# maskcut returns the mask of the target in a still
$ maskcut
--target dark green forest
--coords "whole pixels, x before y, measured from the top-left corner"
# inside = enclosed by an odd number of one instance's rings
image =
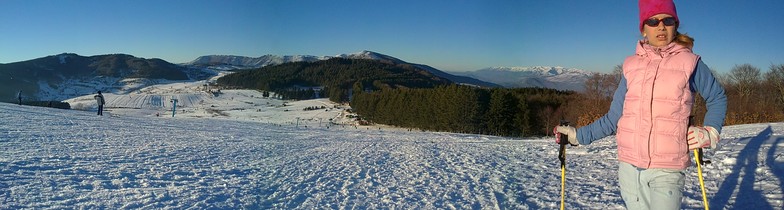
[[[557,109],[574,93],[538,88],[527,88],[511,89],[495,88],[491,89],[457,85],[450,85],[427,89],[391,89],[367,93],[355,94],[351,102],[352,109],[366,120],[376,123],[434,131],[483,134],[503,136],[537,136],[546,135],[551,121],[558,120],[552,111]]]
[[[296,62],[264,67],[259,69],[239,72],[222,77],[217,81],[219,85],[234,87],[264,90],[276,92],[285,99],[311,99],[313,94],[302,93],[311,90],[301,87],[323,87],[322,96],[336,102],[349,102],[349,94],[357,85],[371,91],[386,89],[431,88],[441,85],[451,84],[451,81],[442,78],[408,64],[394,64],[382,61],[362,59],[352,59],[334,58],[328,60],[313,62]]]

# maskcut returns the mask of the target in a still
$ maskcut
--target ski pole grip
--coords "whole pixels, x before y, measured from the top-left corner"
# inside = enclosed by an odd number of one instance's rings
[[[566,134],[556,132],[557,138],[558,138],[558,142],[560,145],[564,145],[569,144],[568,137],[568,135]],[[563,126],[569,126],[569,122],[564,120],[561,120],[560,124],[558,125]]]
[[[694,154],[698,157],[696,161],[700,163],[702,165],[709,164],[712,162],[709,160],[705,160],[704,157],[703,149],[701,148],[697,149],[696,148],[696,153],[698,153],[699,154]],[[692,115],[693,116],[689,116],[688,121],[689,126],[694,126],[694,116]]]

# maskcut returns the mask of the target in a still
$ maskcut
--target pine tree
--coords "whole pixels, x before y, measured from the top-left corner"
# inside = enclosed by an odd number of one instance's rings
[[[494,135],[511,136],[514,132],[516,105],[517,99],[510,93],[503,89],[495,89],[492,91],[487,118],[488,116],[487,126],[489,134]]]

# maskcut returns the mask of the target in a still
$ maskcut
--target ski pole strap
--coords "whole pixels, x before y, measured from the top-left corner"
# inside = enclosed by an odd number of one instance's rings
[[[703,149],[701,148],[699,148],[697,152],[698,154],[698,160],[696,161],[699,161],[701,165],[709,164],[712,162],[709,160],[705,160],[704,157]]]
[[[556,133],[557,137],[558,139],[559,137],[559,142],[558,142],[560,146],[559,149],[559,159],[562,167],[566,166],[565,165],[565,160],[566,146],[568,143],[568,135],[561,133]],[[567,126],[570,124],[566,121],[561,121],[560,125],[563,126]]]
[[[566,145],[564,144],[560,144],[559,153],[559,158],[561,167],[564,167],[565,165],[565,151]]]
[[[561,202],[560,209],[563,210],[565,209],[565,178],[566,180],[565,173],[566,169],[565,164],[566,146],[568,143],[568,135],[557,133],[556,132],[557,137],[555,138],[559,138],[559,158],[561,165]],[[562,120],[560,124],[562,126],[568,126],[568,122]]]

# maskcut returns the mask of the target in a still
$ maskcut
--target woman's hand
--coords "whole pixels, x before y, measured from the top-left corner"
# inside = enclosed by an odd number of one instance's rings
[[[561,140],[561,134],[567,135],[567,139],[564,140],[566,141],[573,146],[575,146],[579,145],[579,141],[577,139],[576,130],[577,129],[571,126],[556,126],[553,131],[556,137],[556,143],[560,144]]]
[[[703,127],[699,126],[690,126],[688,130],[687,137],[688,146],[689,150],[708,147],[715,148],[720,138],[718,133],[715,128],[708,126]]]

